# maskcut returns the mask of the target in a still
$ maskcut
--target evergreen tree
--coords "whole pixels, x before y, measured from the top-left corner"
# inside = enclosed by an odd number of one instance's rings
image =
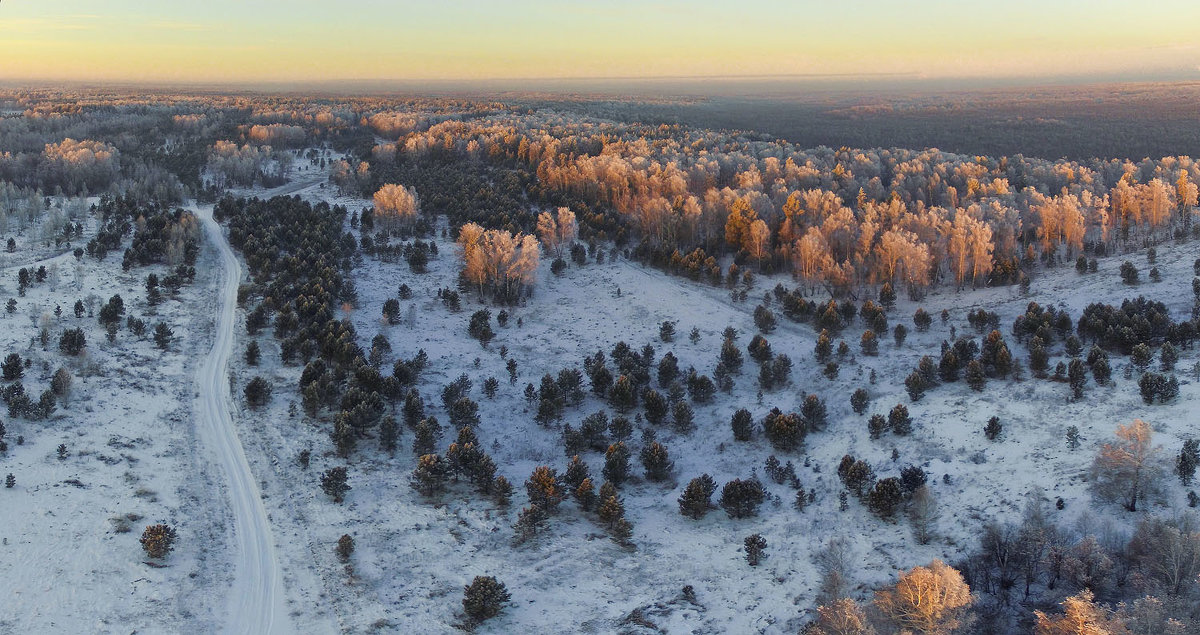
[[[679,432],[687,432],[693,427],[694,415],[692,407],[684,401],[676,401],[672,407],[672,421],[674,429]]]
[[[765,550],[767,546],[767,542],[764,537],[757,533],[746,537],[744,541],[745,556],[747,561],[750,566],[757,566],[765,555]]]
[[[691,480],[678,500],[681,515],[697,520],[705,516],[712,507],[711,496],[716,490],[716,484],[708,474],[704,474]]]
[[[824,363],[828,362],[832,354],[832,345],[831,340],[827,331],[822,331],[818,337],[815,347],[815,356],[818,363]]]
[[[923,376],[919,372],[915,371],[908,375],[905,381],[905,387],[908,394],[913,402],[920,401],[924,395],[926,387],[926,382]]]
[[[582,511],[589,511],[596,505],[597,497],[591,478],[586,478],[574,489],[573,494]]]
[[[1176,461],[1176,470],[1181,482],[1185,487],[1191,485],[1197,468],[1200,464],[1200,440],[1194,439],[1186,439]]]
[[[667,402],[659,392],[650,388],[645,388],[642,393],[642,399],[646,420],[654,425],[661,425],[665,419],[668,412],[668,406]]]
[[[667,448],[658,442],[653,442],[644,447],[640,455],[640,459],[643,465],[647,479],[653,481],[663,481],[669,476],[674,464],[669,458]]]
[[[897,509],[903,501],[903,495],[899,479],[893,477],[889,477],[876,482],[869,492],[867,498],[869,508],[881,518],[889,520],[893,518]]]
[[[731,424],[734,439],[738,441],[748,441],[752,438],[753,422],[752,414],[747,409],[740,409],[732,415]]]
[[[424,496],[431,497],[441,492],[445,487],[449,469],[448,462],[443,460],[439,455],[431,453],[421,456],[411,475],[411,485]]]
[[[174,335],[173,330],[166,324],[160,321],[156,326],[154,332],[154,341],[157,347],[163,350],[167,350]]]
[[[874,331],[867,329],[869,330],[864,331],[861,337],[861,348],[864,355],[870,356],[874,356],[878,355],[878,339]]]
[[[855,414],[863,414],[870,405],[871,401],[870,395],[866,393],[866,389],[860,388],[850,395],[850,406],[853,410]]]
[[[637,405],[636,389],[632,380],[627,375],[620,375],[612,387],[610,397],[610,402],[614,408],[621,412],[626,412]]]
[[[986,379],[982,364],[977,360],[972,359],[967,365],[966,374],[966,379],[968,386],[973,390],[981,392],[985,385]]]
[[[801,406],[800,414],[807,429],[812,430],[819,431],[824,429],[827,422],[827,411],[825,402],[814,394],[809,394],[805,398]]]
[[[880,414],[873,414],[868,421],[868,428],[870,439],[879,439],[888,428],[888,423],[886,418]]]
[[[735,374],[739,372],[743,364],[743,357],[733,338],[727,338],[723,342],[719,358],[720,363],[731,372]]]
[[[912,420],[908,410],[903,404],[898,404],[889,412],[888,419],[888,424],[894,434],[901,436],[906,436],[912,432]]]
[[[1082,398],[1087,380],[1086,372],[1082,361],[1076,357],[1070,360],[1067,374],[1070,387],[1072,391],[1073,398],[1077,400]]]
[[[260,376],[256,376],[249,381],[244,390],[244,394],[247,404],[253,409],[259,408],[267,404],[270,400],[272,391],[272,387],[266,379]]]
[[[335,502],[339,503],[343,502],[345,494],[352,488],[348,485],[348,476],[346,467],[334,467],[324,472],[321,477],[321,486],[324,493],[332,498]]]
[[[627,479],[629,472],[629,464],[630,452],[623,442],[618,442],[610,445],[605,454],[605,464],[602,470],[602,474],[606,480],[614,484],[619,485]]]
[[[735,479],[725,484],[722,489],[720,504],[730,518],[744,518],[756,515],[758,506],[762,503],[765,497],[765,493],[761,484],[757,479],[752,478],[747,480]]]
[[[566,491],[563,485],[559,480],[555,470],[547,466],[537,466],[525,483],[526,491],[532,505],[537,506],[549,513],[553,511],[561,501],[566,498]]]
[[[258,366],[260,359],[260,348],[257,341],[251,341],[246,348],[244,355],[244,358],[248,366]]]
[[[499,614],[511,597],[504,584],[490,576],[476,576],[471,584],[465,587],[462,602],[464,612],[476,623],[484,621]]]
[[[380,441],[381,449],[390,454],[394,454],[397,447],[397,441],[399,434],[399,429],[395,417],[388,416],[383,418],[380,425]]]
[[[992,416],[988,421],[984,429],[985,437],[990,441],[994,441],[998,439],[1002,431],[1002,426],[998,417]]]
[[[5,381],[13,381],[21,378],[23,375],[24,364],[19,354],[15,353],[10,353],[5,357],[4,361],[0,366],[0,372]]]

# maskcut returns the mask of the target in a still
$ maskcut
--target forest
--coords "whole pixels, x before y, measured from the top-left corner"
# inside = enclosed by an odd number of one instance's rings
[[[1200,165],[1182,150],[1146,157],[958,154],[929,147],[807,147],[767,131],[704,124],[695,99],[367,97],[44,90],[0,91],[15,115],[0,118],[0,230],[5,311],[0,462],[14,465],[25,443],[86,416],[67,399],[126,379],[96,366],[161,351],[200,346],[208,328],[200,289],[214,266],[200,226],[208,209],[241,262],[231,383],[238,421],[288,566],[317,571],[285,582],[315,620],[331,611],[353,630],[511,630],[537,625],[541,599],[572,575],[555,618],[589,632],[1017,633],[1200,633],[1200,535],[1194,479],[1200,456],[1192,405],[1200,375],[1200,225],[1195,221]],[[160,567],[192,548],[183,522],[149,522],[137,548]],[[166,389],[121,384],[147,400]],[[982,104],[946,104],[966,117]],[[10,467],[8,490],[26,476]],[[65,436],[56,459],[72,456]],[[1034,106],[1002,102],[997,112]]]

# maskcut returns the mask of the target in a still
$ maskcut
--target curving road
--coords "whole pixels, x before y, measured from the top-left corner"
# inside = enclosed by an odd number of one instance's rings
[[[253,475],[232,420],[230,386],[227,370],[233,344],[234,314],[241,267],[209,207],[192,209],[202,222],[205,233],[218,252],[222,268],[219,290],[220,304],[213,345],[196,372],[198,431],[200,437],[212,451],[227,477],[236,552],[234,559],[235,572],[229,599],[224,632],[258,634],[293,634],[286,607],[283,587],[270,526],[257,481]]]

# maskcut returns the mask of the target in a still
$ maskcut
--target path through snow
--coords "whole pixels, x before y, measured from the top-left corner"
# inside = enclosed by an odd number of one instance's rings
[[[294,633],[286,608],[282,581],[266,510],[233,422],[230,410],[231,396],[227,370],[233,342],[234,313],[240,276],[240,266],[209,206],[193,210],[203,223],[206,235],[217,250],[223,269],[219,294],[221,303],[212,348],[197,370],[197,409],[199,436],[214,453],[228,480],[228,492],[234,524],[235,574],[230,594],[226,633]]]

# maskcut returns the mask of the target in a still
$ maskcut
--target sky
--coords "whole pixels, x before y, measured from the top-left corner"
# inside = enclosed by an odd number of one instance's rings
[[[863,75],[927,79],[1086,76],[1178,77],[1200,79],[1200,1],[1160,0],[1145,3],[1105,0],[883,0],[769,1],[489,0],[427,0],[419,2],[372,0],[5,0],[0,3],[0,80],[59,80],[175,82],[280,82],[356,80],[462,80]]]

